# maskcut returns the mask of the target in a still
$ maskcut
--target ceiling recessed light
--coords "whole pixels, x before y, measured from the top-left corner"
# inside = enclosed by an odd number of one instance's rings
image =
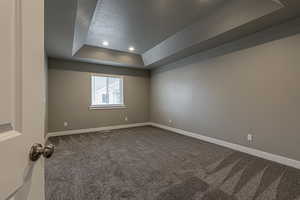
[[[104,46],[108,46],[109,44],[109,42],[107,41],[103,41],[102,44]]]
[[[127,49],[130,51],[134,51],[136,49],[132,46],[131,46]]]

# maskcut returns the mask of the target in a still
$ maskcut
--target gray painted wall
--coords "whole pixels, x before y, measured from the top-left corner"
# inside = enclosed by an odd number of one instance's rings
[[[300,66],[300,34],[248,48],[206,59],[200,55],[194,56],[154,71],[151,77],[151,103],[150,120],[159,123],[235,143],[300,160],[299,142],[300,138]],[[249,144],[246,137],[249,132],[254,135],[253,143]],[[239,42],[228,45],[230,46],[241,45]]]
[[[150,82],[148,72],[138,70],[112,67],[59,60],[50,59],[48,63],[49,67],[48,76],[48,98],[49,122],[48,126],[49,132],[76,129],[94,128],[104,126],[149,122],[149,90]],[[100,72],[109,72],[109,74],[122,74],[124,77],[124,86],[125,104],[129,107],[126,109],[99,110],[90,110],[91,86],[90,72],[95,72],[96,68]],[[70,126],[64,128],[63,124],[66,120]],[[79,68],[83,70],[85,67],[86,71],[73,71]],[[128,121],[124,121],[126,116],[128,117]]]

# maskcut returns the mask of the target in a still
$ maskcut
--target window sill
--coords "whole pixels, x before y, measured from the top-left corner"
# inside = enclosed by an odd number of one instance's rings
[[[89,109],[92,110],[96,110],[98,109],[103,110],[118,109],[127,109],[127,106],[125,105],[100,105],[98,106],[90,106]]]

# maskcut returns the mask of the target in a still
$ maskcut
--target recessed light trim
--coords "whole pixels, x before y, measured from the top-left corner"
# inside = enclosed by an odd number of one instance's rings
[[[132,46],[131,46],[127,49],[130,51],[135,51],[135,48]]]
[[[103,41],[102,44],[104,46],[109,46],[109,42],[107,41]]]

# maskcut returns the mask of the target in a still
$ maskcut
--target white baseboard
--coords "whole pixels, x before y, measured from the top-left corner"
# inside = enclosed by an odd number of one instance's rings
[[[167,130],[180,134],[191,137],[208,142],[222,146],[238,151],[255,156],[268,160],[275,162],[292,167],[299,169],[300,169],[300,161],[277,155],[251,148],[236,144],[217,139],[199,134],[190,132],[184,130],[171,127],[155,123],[150,122],[149,124],[152,126],[163,129]]]
[[[54,132],[49,132],[46,137],[45,139],[47,140],[50,137],[60,136],[71,135],[85,133],[94,132],[103,131],[119,129],[130,128],[134,127],[138,127],[150,125],[150,123],[145,122],[147,123],[142,123],[128,124],[120,125],[110,126],[94,128],[83,129],[73,130],[62,131]]]
[[[49,132],[46,137],[46,141],[50,137],[69,135],[85,133],[101,131],[120,129],[127,128],[146,126],[152,125],[151,126],[171,131],[172,132],[187,136],[208,142],[229,148],[238,151],[255,156],[268,160],[272,161],[295,168],[300,169],[300,161],[291,159],[289,158],[274,154],[251,148],[236,144],[228,142],[218,139],[191,132],[180,129],[175,128],[160,124],[151,122],[146,122],[144,123],[140,123],[120,125],[101,127],[75,130],[71,130],[54,132]]]

